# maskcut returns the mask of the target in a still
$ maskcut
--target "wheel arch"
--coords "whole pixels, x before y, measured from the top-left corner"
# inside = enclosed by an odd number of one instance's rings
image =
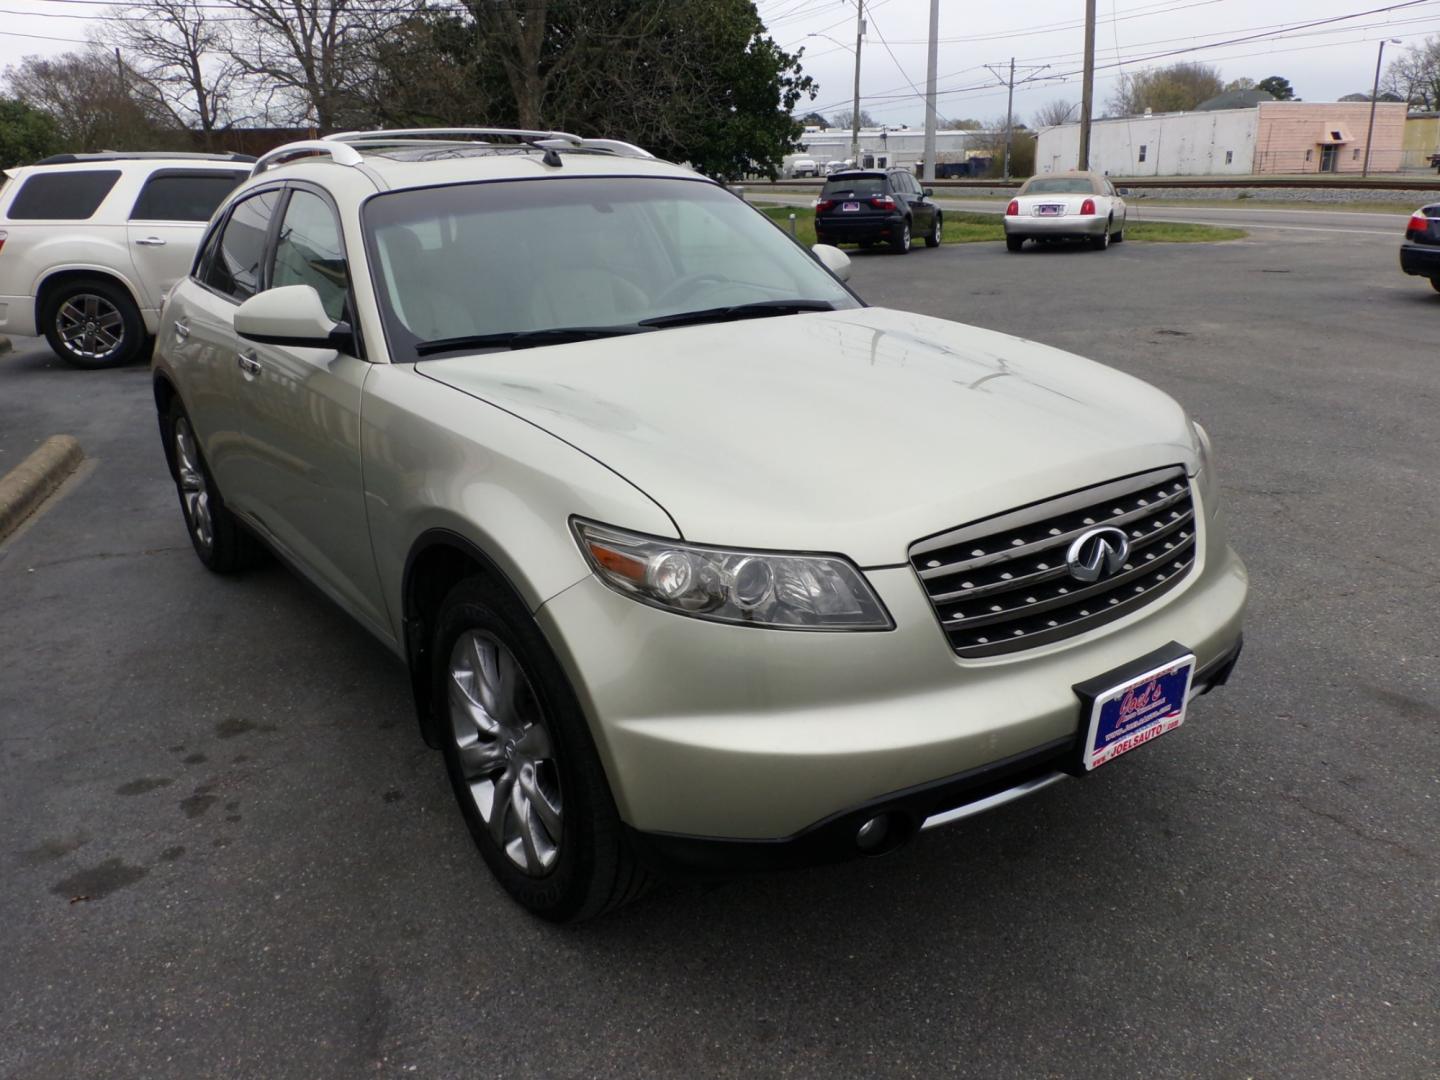
[[[143,306],[135,286],[127,278],[111,269],[87,266],[71,266],[49,269],[34,287],[35,307],[34,313],[37,329],[43,330],[43,313],[48,300],[56,289],[70,282],[84,280],[98,280],[117,287],[124,291],[135,307],[137,314],[142,314]]]
[[[495,560],[474,541],[453,530],[436,527],[423,532],[411,546],[404,564],[401,593],[403,642],[421,736],[429,747],[441,747],[441,734],[431,692],[429,654],[436,618],[444,598],[458,582],[470,577],[483,577],[511,593],[522,608],[530,610],[522,594]]]

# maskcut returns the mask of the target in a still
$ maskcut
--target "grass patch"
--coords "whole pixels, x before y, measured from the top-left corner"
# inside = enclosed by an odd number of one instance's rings
[[[1236,240],[1246,238],[1248,234],[1244,229],[1175,222],[1151,222],[1133,221],[1127,224],[1125,231],[1126,240],[1180,243],[1200,243]]]
[[[1188,243],[1215,242],[1241,239],[1249,235],[1242,229],[1183,223],[1134,221],[1127,225],[1125,232],[1127,241]],[[944,211],[942,243],[998,242],[1004,239],[1003,222],[998,214]],[[763,212],[788,231],[790,213],[796,216],[796,236],[800,243],[809,246],[815,244],[814,213],[812,208],[772,206],[762,208]],[[914,243],[923,244],[921,237],[914,237]]]
[[[943,220],[942,243],[966,243],[1004,240],[1003,226],[998,215],[945,211]],[[815,244],[814,213],[813,208],[801,207],[762,207],[764,213],[789,231],[789,215],[793,212],[796,217],[796,237],[802,244],[809,246]],[[923,238],[916,236],[912,241],[918,245],[923,244]]]

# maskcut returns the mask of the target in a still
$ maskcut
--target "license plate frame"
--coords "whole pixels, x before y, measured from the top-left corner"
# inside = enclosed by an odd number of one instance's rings
[[[842,212],[857,212],[861,209],[859,201],[847,201],[842,202],[841,209]]]
[[[1037,216],[1048,217],[1054,217],[1063,216],[1065,208],[1063,204],[1038,204],[1036,210]]]
[[[1079,750],[1071,771],[1084,775],[1183,725],[1197,663],[1195,653],[1173,641],[1158,651],[1074,687],[1082,702]]]

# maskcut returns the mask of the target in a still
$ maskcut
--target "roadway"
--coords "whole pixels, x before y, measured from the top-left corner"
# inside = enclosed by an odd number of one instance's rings
[[[1166,206],[1141,198],[1132,197],[1126,201],[1133,221],[1168,221],[1243,228],[1268,233],[1302,232],[1313,233],[1344,233],[1354,238],[1371,237],[1398,244],[1404,233],[1408,215],[1354,210],[1318,205],[1313,209],[1246,207],[1223,205],[1214,207]],[[955,198],[942,195],[935,200],[943,209],[969,212],[1002,214],[1009,198],[1001,196],[985,198]],[[751,189],[746,198],[757,204],[811,206],[815,196]]]

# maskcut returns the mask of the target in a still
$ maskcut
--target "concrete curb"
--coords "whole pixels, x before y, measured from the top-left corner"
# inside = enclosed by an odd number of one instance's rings
[[[78,441],[70,435],[56,435],[49,438],[20,464],[0,478],[0,540],[4,539],[24,521],[56,487],[79,466],[85,456]]]

